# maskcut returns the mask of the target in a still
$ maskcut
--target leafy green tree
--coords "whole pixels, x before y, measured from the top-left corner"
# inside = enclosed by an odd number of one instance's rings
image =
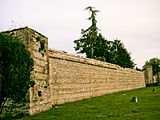
[[[127,50],[124,46],[124,45],[120,40],[116,40],[112,41],[105,40],[105,37],[104,39],[100,33],[99,36],[97,38],[96,44],[94,55],[95,59],[101,60],[101,61],[105,60],[107,62],[120,65],[121,67],[128,68],[133,68],[135,65],[133,61],[131,59],[130,55]]]
[[[94,59],[96,59],[102,61],[106,61],[107,57],[106,57],[108,53],[107,51],[108,47],[109,41],[105,40],[105,39],[100,33],[97,37],[97,39],[95,43],[94,44],[94,55],[93,53]]]
[[[30,76],[33,69],[33,60],[30,55],[30,53],[26,48],[24,44],[17,38],[5,33],[0,33],[0,115],[2,112],[2,110],[4,106],[7,99],[12,99],[15,103],[24,102],[26,101],[25,97],[27,93],[29,88],[34,84]]]
[[[147,66],[152,66],[153,71],[153,75],[158,74],[156,73],[160,72],[160,59],[156,58],[153,58],[148,61],[146,61],[144,67],[143,65],[143,69]]]
[[[110,50],[110,58],[108,62],[109,62],[120,65],[121,67],[128,68],[132,68],[136,65],[134,63],[131,59],[130,52],[129,54],[126,48],[125,48],[123,43],[119,40],[113,40],[115,41],[111,42],[110,48],[109,52]]]
[[[132,68],[135,66],[135,65],[131,59],[130,55],[124,46],[124,44],[119,40],[109,41],[104,38],[100,33],[98,33],[99,30],[96,25],[97,21],[95,18],[96,17],[96,13],[100,11],[94,9],[96,8],[93,7],[88,7],[85,9],[90,11],[88,12],[91,12],[91,16],[87,19],[91,20],[92,24],[91,25],[88,29],[84,30],[81,31],[82,36],[79,40],[75,40],[74,42],[76,45],[76,47],[74,47],[76,51],[80,51],[77,53],[81,53],[83,54],[85,53],[87,58],[91,58],[103,61],[109,62],[115,64],[117,64],[123,67]]]

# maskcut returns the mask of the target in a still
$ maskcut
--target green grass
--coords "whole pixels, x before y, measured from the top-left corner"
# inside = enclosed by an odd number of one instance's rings
[[[98,97],[87,99],[70,103],[66,103],[55,107],[47,111],[27,117],[21,118],[21,120],[98,120],[149,120],[160,120],[160,88],[158,85],[157,87],[150,87],[133,90],[115,93]],[[137,96],[138,100],[138,102],[131,102],[131,100],[133,96]],[[151,91],[155,88],[156,88],[156,92]]]

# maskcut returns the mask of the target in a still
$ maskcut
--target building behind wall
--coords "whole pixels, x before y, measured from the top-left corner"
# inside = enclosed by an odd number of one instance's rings
[[[7,32],[13,35],[18,37],[22,40],[29,50],[34,61],[34,69],[32,72],[32,77],[35,82],[35,86],[30,89],[30,93],[29,113],[34,114],[51,108],[55,104],[61,104],[67,102],[71,102],[77,100],[98,96],[115,92],[128,90],[145,87],[144,74],[141,72],[131,69],[121,67],[117,65],[99,61],[92,59],[85,58],[72,55],[56,50],[48,49],[48,39],[43,35],[29,28],[25,27]],[[45,50],[41,51],[40,50],[41,45],[41,41],[44,41],[45,45]]]

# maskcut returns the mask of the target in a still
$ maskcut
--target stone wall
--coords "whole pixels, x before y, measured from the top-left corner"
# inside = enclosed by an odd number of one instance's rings
[[[50,49],[49,52],[49,81],[51,92],[52,100],[52,104],[60,104],[73,101],[91,97],[98,96],[115,92],[128,90],[145,87],[144,75],[143,72],[140,72],[135,70],[129,69],[125,69],[117,65],[112,64],[95,60],[79,57],[72,55],[67,54],[60,51]]]
[[[135,71],[137,70],[127,69],[121,68],[120,66],[108,63],[76,56],[65,53],[60,51],[48,49],[48,39],[41,34],[29,28],[25,27],[25,28],[16,29],[16,30],[9,31],[9,33],[18,37],[22,40],[27,47],[31,54],[34,60],[34,69],[32,72],[32,78],[35,82],[35,86],[32,88],[30,88],[30,103],[29,110],[30,114],[34,114],[48,109],[52,107],[52,105],[56,104],[60,104],[73,101],[91,97],[98,96],[115,92],[133,89],[145,87],[144,75],[143,72]],[[45,40],[45,51],[41,52],[39,49],[41,45],[38,39]]]

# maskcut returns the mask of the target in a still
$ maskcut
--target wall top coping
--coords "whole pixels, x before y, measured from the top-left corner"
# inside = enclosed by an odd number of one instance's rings
[[[78,56],[71,54],[65,53],[65,52],[53,49],[49,49],[49,58],[53,58],[58,59],[69,61],[80,63],[92,65],[106,68],[111,69],[118,70],[116,69],[121,70],[123,70],[140,72],[141,71],[137,71],[129,68],[123,68],[118,65],[105,62],[100,61],[98,60],[86,58]]]

